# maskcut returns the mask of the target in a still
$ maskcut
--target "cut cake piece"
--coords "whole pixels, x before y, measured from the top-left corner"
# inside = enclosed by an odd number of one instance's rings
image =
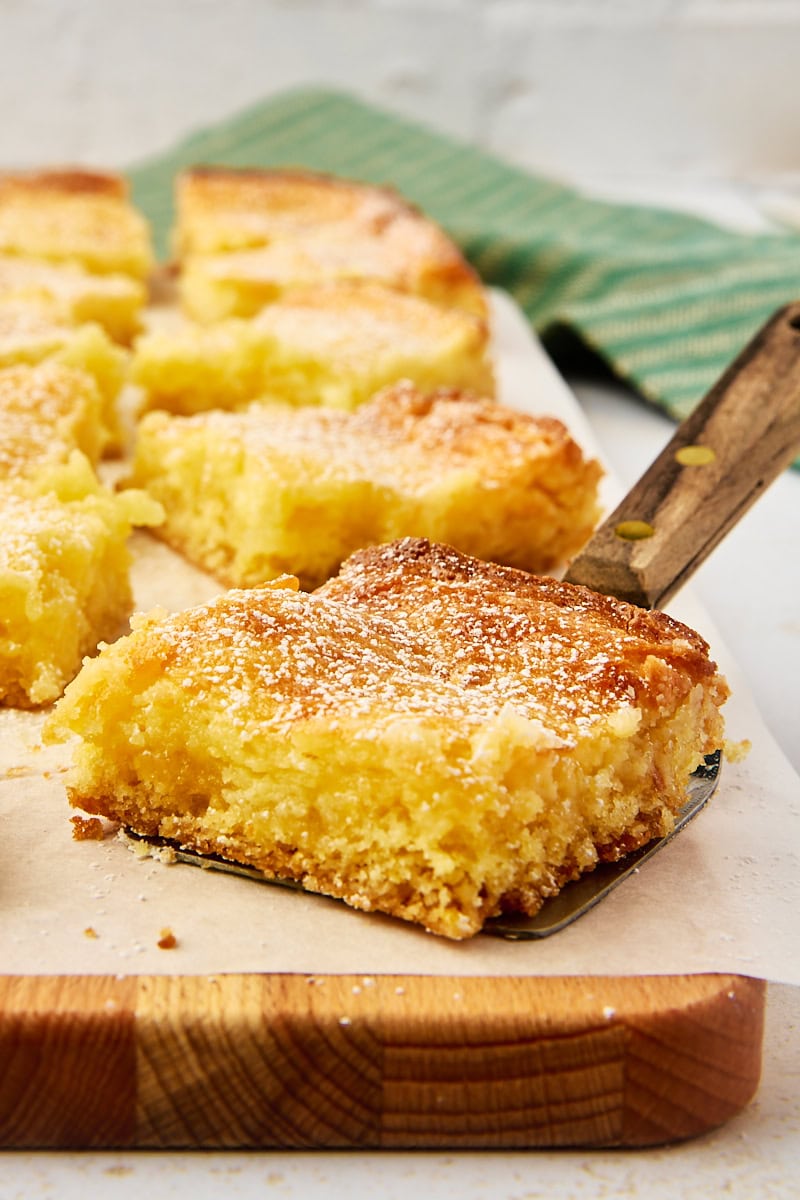
[[[120,437],[117,399],[127,375],[128,356],[120,347],[112,343],[101,327],[93,323],[77,326],[67,324],[48,311],[46,307],[34,302],[20,300],[16,302],[0,303],[0,369],[22,364],[34,365],[47,361],[85,371],[96,383],[103,401],[102,420],[111,442],[118,444]]]
[[[258,398],[296,405],[313,404],[353,410],[385,385],[407,378],[424,389],[444,385],[472,390],[487,396],[494,395],[494,379],[488,351],[488,323],[461,310],[441,308],[423,299],[375,284],[351,283],[301,289],[287,294],[251,320],[232,319],[210,326],[188,323],[180,329],[157,330],[137,342],[131,378],[147,391],[146,407],[188,414],[214,408],[237,409]]]
[[[36,366],[22,365],[0,369],[0,481],[33,480],[68,460],[73,450],[81,450],[92,463],[96,463],[109,437],[102,421],[102,400],[94,379],[84,371],[56,363],[44,363]]]
[[[75,450],[66,462],[40,474],[35,482],[0,482],[0,704],[31,708],[54,701],[78,670],[84,655],[94,651],[100,642],[119,635],[132,607],[127,540],[133,526],[151,524],[160,519],[159,507],[145,494],[130,491],[113,494],[99,484],[83,454]]]
[[[393,191],[331,176],[291,170],[242,170],[209,167],[185,173],[177,182],[177,218],[175,241],[181,266],[180,293],[187,313],[205,323],[231,316],[250,316],[291,288],[340,281],[370,280],[427,297],[434,302],[486,317],[486,295],[478,277],[445,231]]]
[[[237,413],[218,411],[184,417],[150,412],[139,425],[131,481],[162,503],[167,517],[157,533],[176,549],[229,585],[253,585],[285,572],[298,576],[303,587],[312,588],[333,574],[345,556],[362,546],[413,534],[450,542],[469,553],[542,571],[566,560],[587,540],[598,517],[597,484],[601,471],[597,461],[587,460],[562,423],[552,418],[537,418],[446,388],[425,395],[408,383],[384,390],[352,414],[332,409],[255,406]]]
[[[90,322],[98,323],[117,343],[128,344],[141,329],[141,318],[147,298],[147,290],[141,281],[122,274],[94,275],[80,266],[69,262],[59,263],[0,254],[0,308],[21,303],[40,307],[54,319],[74,325]]]
[[[77,264],[94,273],[121,273],[142,280],[148,276],[154,263],[148,223],[129,201],[127,183],[121,176],[76,168],[25,173],[0,173],[0,254]]]
[[[311,595],[291,590],[291,582],[225,594],[211,603],[171,616],[153,615],[86,665],[57,707],[45,734],[50,741],[78,735],[67,792],[73,806],[117,820],[144,837],[163,837],[197,853],[220,855],[366,910],[385,912],[457,940],[475,934],[488,918],[506,912],[533,913],[570,879],[667,831],[684,799],[688,775],[723,739],[719,707],[728,693],[700,636],[661,613],[649,613],[578,587],[470,559],[447,547],[407,540],[358,554],[328,586]]]

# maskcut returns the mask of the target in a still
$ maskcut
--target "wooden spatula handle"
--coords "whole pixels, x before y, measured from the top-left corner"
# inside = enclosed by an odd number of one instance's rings
[[[567,579],[648,608],[660,608],[677,591],[766,487],[800,452],[800,301],[780,309],[756,335],[687,420],[680,425],[673,438],[568,569]]]

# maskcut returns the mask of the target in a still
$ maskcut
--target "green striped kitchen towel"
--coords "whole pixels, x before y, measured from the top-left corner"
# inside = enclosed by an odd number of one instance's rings
[[[392,184],[446,227],[487,282],[513,294],[545,341],[567,328],[601,356],[618,376],[676,417],[688,412],[769,314],[783,303],[800,297],[800,237],[787,234],[739,234],[694,217],[647,207],[604,203],[547,179],[532,176],[481,151],[336,91],[307,89],[278,94],[240,114],[186,138],[178,147],[130,171],[134,198],[153,222],[159,251],[165,253],[172,216],[173,176],[178,169],[198,163],[244,166],[299,165],[373,182]]]

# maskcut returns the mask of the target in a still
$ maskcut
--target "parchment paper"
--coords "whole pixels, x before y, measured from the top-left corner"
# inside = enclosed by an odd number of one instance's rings
[[[732,972],[800,985],[800,780],[767,732],[707,614],[685,593],[669,609],[707,637],[735,692],[726,709],[729,739],[751,739],[753,749],[743,763],[726,763],[715,797],[686,830],[598,906],[571,927],[541,942],[507,942],[481,935],[465,943],[451,943],[391,918],[352,911],[338,902],[187,866],[136,858],[120,840],[74,842],[64,787],[67,748],[37,748],[43,715],[0,711],[0,971],[17,974],[219,974],[227,972],[296,972],[308,974],[621,975]],[[595,449],[578,406],[510,301],[497,295],[494,304],[501,398],[515,406],[562,416],[584,446]],[[189,567],[149,535],[137,534],[134,542],[136,606],[179,608],[219,593],[220,585]],[[164,928],[172,930],[178,945],[168,951],[157,946]],[[614,500],[614,481],[607,485],[606,500]]]

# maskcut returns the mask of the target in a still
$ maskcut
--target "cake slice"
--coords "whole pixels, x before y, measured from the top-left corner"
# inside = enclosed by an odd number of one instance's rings
[[[462,308],[484,318],[487,311],[485,292],[476,274],[444,231],[393,191],[330,176],[290,170],[241,171],[209,167],[188,172],[178,179],[175,242],[181,266],[180,292],[187,314],[205,323],[231,316],[250,316],[292,288],[334,282],[373,281],[420,295],[440,305]]]
[[[108,433],[102,421],[102,402],[98,388],[91,376],[85,371],[55,363],[44,363],[36,366],[22,365],[0,369],[0,481],[31,480],[49,472],[55,465],[66,462],[76,448],[95,464],[108,440]]]
[[[93,323],[80,326],[71,325],[61,320],[44,306],[35,302],[20,300],[16,302],[0,303],[0,370],[17,365],[35,365],[47,361],[84,371],[94,380],[102,399],[102,421],[111,443],[118,444],[120,437],[117,401],[127,374],[128,356],[120,347],[113,344],[101,327]]]
[[[53,263],[43,260],[0,254],[0,309],[9,305],[16,307],[20,302],[40,308],[53,319],[74,325],[95,321],[115,341],[128,345],[141,328],[141,319],[147,297],[146,288],[141,281],[122,274],[94,275],[79,265],[68,262]]]
[[[68,792],[72,805],[121,822],[140,835],[164,837],[201,854],[215,854],[343,900],[355,908],[389,913],[456,940],[471,936],[491,917],[507,911],[533,913],[568,880],[669,830],[693,768],[722,742],[721,706],[727,691],[700,636],[661,613],[648,613],[577,587],[470,559],[449,548],[412,540],[360,553],[328,586],[312,594],[293,591],[289,582],[225,594],[211,603],[174,615],[142,618],[132,633],[90,660],[57,706],[45,734],[50,740],[77,736]],[[197,875],[198,888],[213,886],[207,875]]]
[[[31,708],[53,702],[78,670],[83,656],[96,650],[99,643],[120,635],[132,607],[127,540],[134,525],[149,525],[161,518],[158,506],[144,494],[130,491],[114,494],[100,485],[83,455],[75,450],[65,463],[41,471],[35,480],[0,482],[0,704]]]
[[[249,321],[232,319],[210,327],[188,323],[179,330],[156,331],[138,340],[131,376],[147,393],[146,406],[186,414],[214,408],[237,409],[256,399],[268,399],[294,405],[315,404],[344,409],[356,408],[381,388],[404,378],[425,389],[446,384],[492,396],[495,384],[488,352],[488,323],[456,309],[447,310],[416,297],[373,284],[353,283],[315,287],[290,293]]]
[[[92,273],[121,273],[142,280],[149,275],[154,263],[148,224],[129,201],[127,183],[120,175],[79,169],[0,174],[0,253],[55,262],[76,262]]]
[[[54,362],[0,368],[0,705],[37,706],[54,700],[79,667],[83,655],[94,650],[102,640],[118,635],[131,607],[127,539],[134,525],[154,525],[163,515],[158,504],[143,492],[128,491],[116,495],[101,486],[92,468],[108,441],[100,392],[89,372]]]
[[[412,534],[448,541],[469,553],[543,571],[568,558],[588,539],[598,516],[597,491],[599,464],[586,459],[563,425],[552,418],[536,418],[448,388],[425,394],[407,383],[386,389],[353,413],[330,409],[256,405],[240,413],[217,411],[186,417],[150,412],[139,425],[131,481],[162,503],[167,517],[158,532],[168,543],[230,586],[254,585],[286,572],[298,576],[303,587],[314,587],[330,576],[349,553],[363,546]]]

